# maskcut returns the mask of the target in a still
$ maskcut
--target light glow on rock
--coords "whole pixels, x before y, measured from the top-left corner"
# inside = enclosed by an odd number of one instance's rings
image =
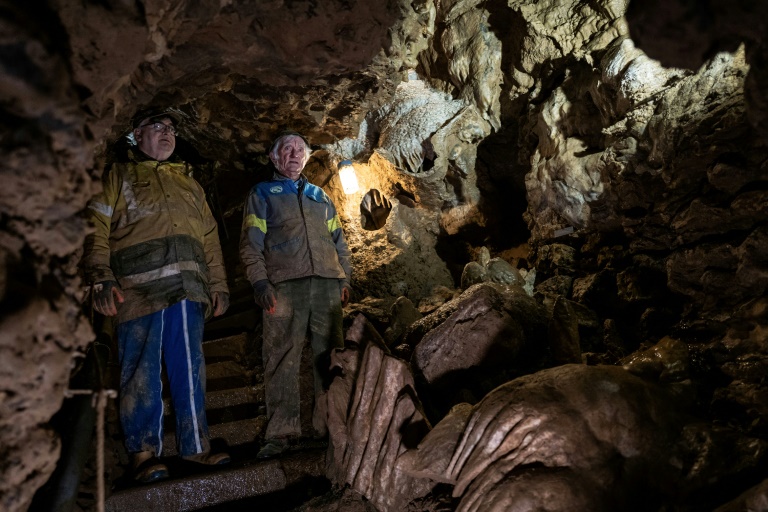
[[[344,160],[339,163],[338,170],[342,185],[343,190],[346,195],[350,195],[358,192],[359,186],[356,174],[352,162],[349,160]]]

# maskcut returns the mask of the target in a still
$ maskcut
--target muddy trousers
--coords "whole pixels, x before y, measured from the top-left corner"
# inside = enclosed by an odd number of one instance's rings
[[[263,313],[263,356],[265,371],[265,390],[268,421],[265,439],[296,437],[301,436],[300,407],[300,379],[301,353],[308,334],[313,355],[313,365],[316,415],[312,418],[315,429],[322,433],[325,428],[325,418],[319,418],[317,398],[327,385],[331,349],[343,347],[342,310],[340,299],[339,280],[313,277],[280,282],[275,286],[277,303],[274,314]]]
[[[209,450],[208,432],[204,401],[205,387],[205,368],[202,346],[205,304],[183,300],[158,312],[119,324],[117,334],[121,369],[120,382],[120,416],[127,452],[153,451],[159,457],[163,448],[163,409],[161,372],[163,359],[166,367],[174,413],[176,418],[176,437],[178,453],[184,457]]]

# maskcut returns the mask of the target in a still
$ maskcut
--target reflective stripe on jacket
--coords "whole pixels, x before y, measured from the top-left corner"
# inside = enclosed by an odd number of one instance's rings
[[[291,180],[275,173],[272,180],[255,185],[246,199],[240,245],[240,254],[246,270],[247,277],[252,284],[260,280],[268,279],[275,284],[287,280],[311,276],[349,280],[351,276],[349,254],[337,212],[332,202],[322,189],[308,182],[302,174],[298,185]]]
[[[125,322],[160,310],[185,298],[206,304],[207,316],[211,313],[211,292],[228,292],[216,222],[207,204],[202,187],[189,175],[190,167],[182,162],[160,162],[148,160],[116,164],[103,177],[103,191],[89,203],[88,211],[96,231],[86,238],[83,266],[88,283],[116,280],[124,292],[125,302],[118,305],[118,322]]]

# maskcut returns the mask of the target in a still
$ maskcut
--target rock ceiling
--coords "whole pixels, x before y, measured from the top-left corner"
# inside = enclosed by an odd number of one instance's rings
[[[738,421],[750,435],[766,438],[764,377],[768,362],[765,344],[768,276],[768,163],[768,50],[764,40],[768,13],[763,3],[687,0],[642,2],[569,0],[259,1],[211,0],[52,0],[40,6],[1,0],[3,42],[0,139],[4,153],[0,194],[2,331],[0,350],[0,458],[17,462],[0,466],[2,505],[9,510],[22,509],[53,469],[59,445],[43,426],[60,406],[72,358],[93,336],[79,310],[78,252],[87,228],[79,214],[97,189],[103,165],[117,154],[132,116],[143,106],[171,106],[185,118],[182,147],[200,165],[199,181],[218,190],[222,221],[236,231],[242,195],[267,168],[265,152],[276,134],[289,128],[306,134],[316,151],[307,171],[338,202],[355,255],[356,293],[389,304],[400,295],[428,305],[437,292],[459,288],[463,266],[476,258],[481,272],[490,262],[477,256],[481,245],[518,267],[528,286],[551,311],[558,295],[591,309],[604,340],[623,336],[627,352],[671,334],[710,344],[695,348],[702,374],[736,382],[718,396],[741,411]],[[346,200],[333,170],[341,158],[354,158],[363,190],[376,189],[392,199],[392,211],[382,230],[361,229],[359,203]],[[515,251],[525,241],[531,253]]]

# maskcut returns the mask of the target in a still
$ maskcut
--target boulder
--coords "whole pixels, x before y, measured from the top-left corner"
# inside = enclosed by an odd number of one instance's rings
[[[398,340],[410,325],[422,318],[423,316],[414,305],[407,297],[398,297],[390,308],[390,316],[391,320],[390,325],[386,330],[384,334],[384,338],[390,346]]]
[[[554,304],[552,315],[549,326],[549,342],[551,354],[554,362],[559,364],[574,363],[580,363],[582,362],[578,319],[571,302],[563,297],[558,297]]]
[[[573,300],[584,304],[598,311],[611,311],[615,309],[612,303],[617,297],[615,273],[609,270],[604,270],[595,274],[591,274],[581,278],[573,279],[572,296]]]
[[[520,272],[504,259],[500,258],[489,259],[487,249],[483,247],[485,250],[480,252],[478,261],[473,261],[466,264],[462,273],[461,280],[461,287],[463,291],[471,286],[483,282],[491,282],[500,284],[515,285],[523,286],[526,282]]]
[[[669,337],[665,337],[650,349],[633,354],[622,361],[626,370],[634,374],[648,378],[655,378],[667,381],[680,381],[689,377],[689,354],[687,345],[682,341]]]
[[[573,286],[573,278],[569,276],[565,276],[557,275],[559,276],[554,276],[540,283],[536,287],[536,292],[547,295],[556,295],[569,296]]]
[[[518,378],[493,390],[474,409],[443,477],[456,483],[452,495],[461,501],[456,510],[461,512],[497,510],[634,510],[637,506],[631,500],[640,495],[649,506],[668,492],[674,491],[674,482],[680,478],[680,468],[675,458],[679,450],[676,442],[685,418],[684,413],[687,397],[676,388],[663,387],[640,379],[620,367],[602,366],[565,365]],[[514,505],[520,493],[523,501]]]
[[[456,396],[463,389],[469,390],[476,397],[480,397],[498,384],[536,367],[537,361],[530,354],[546,347],[546,313],[543,307],[530,297],[519,287],[507,287],[485,283],[471,287],[455,300],[455,310],[441,323],[428,332],[414,348],[411,360],[420,393],[435,414],[440,417],[458,401]]]
[[[442,285],[432,287],[431,294],[421,300],[418,307],[419,311],[424,314],[430,313],[455,297],[457,293],[452,289]]]
[[[544,245],[539,248],[536,267],[540,272],[544,272],[551,275],[559,275],[563,273],[572,272],[576,261],[576,251],[571,247],[564,244],[555,243],[548,245]]]
[[[461,287],[463,291],[473,285],[486,281],[487,276],[487,272],[484,266],[477,262],[472,262],[466,263],[461,276]]]
[[[518,270],[513,267],[506,261],[500,258],[493,258],[488,262],[487,269],[487,276],[489,281],[500,284],[519,285],[523,285],[523,280]]]

